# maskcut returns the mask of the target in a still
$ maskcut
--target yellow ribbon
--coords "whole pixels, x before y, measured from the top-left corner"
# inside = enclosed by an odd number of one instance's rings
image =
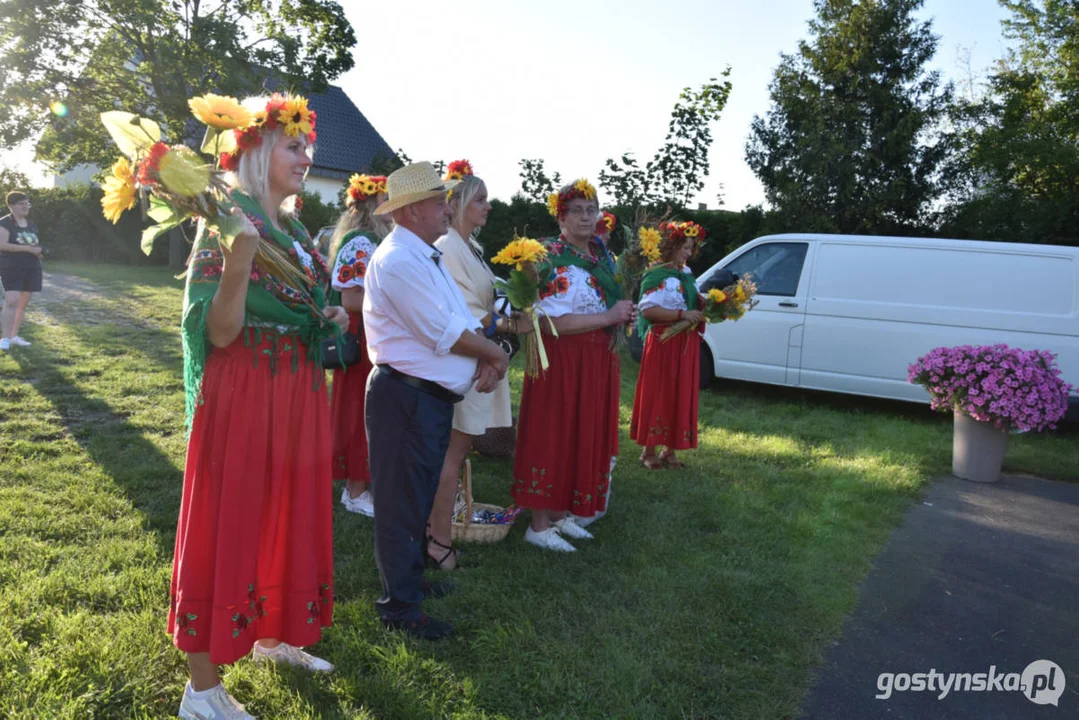
[[[542,337],[541,327],[537,317],[537,309],[533,306],[523,310],[532,321],[539,354],[540,364],[540,368],[545,371],[549,367],[549,363]],[[538,311],[540,315],[548,321],[553,336],[557,338],[558,334],[552,319],[542,311]]]

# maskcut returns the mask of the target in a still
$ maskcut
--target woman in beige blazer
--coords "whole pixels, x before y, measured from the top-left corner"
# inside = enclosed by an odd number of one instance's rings
[[[473,315],[481,321],[488,335],[498,332],[509,333],[525,333],[531,330],[530,321],[519,316],[500,317],[495,314],[495,276],[483,258],[482,246],[472,237],[485,224],[490,207],[485,183],[473,174],[468,161],[457,161],[449,165],[447,178],[461,181],[451,192],[449,203],[453,215],[450,230],[434,244],[442,252],[441,261],[457,283]],[[451,437],[441,474],[439,487],[429,521],[425,549],[429,564],[448,571],[456,566],[456,554],[451,545],[451,525],[454,502],[465,458],[471,449],[474,437],[483,435],[489,427],[512,427],[512,419],[508,378],[504,378],[492,393],[480,393],[473,389],[455,407]]]

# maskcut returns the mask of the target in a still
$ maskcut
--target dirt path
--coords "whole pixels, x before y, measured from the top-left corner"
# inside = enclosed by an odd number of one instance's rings
[[[135,300],[119,295],[84,278],[75,275],[47,271],[43,275],[43,292],[34,294],[27,309],[29,322],[52,326],[74,322],[86,325],[109,325],[129,327],[150,327],[149,323],[139,318],[138,308]]]

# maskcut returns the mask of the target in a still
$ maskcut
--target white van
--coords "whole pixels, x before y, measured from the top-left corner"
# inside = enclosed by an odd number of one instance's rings
[[[924,388],[907,383],[907,367],[933,347],[1003,343],[1026,350],[1047,350],[1056,354],[1065,381],[1079,387],[1079,247],[939,239],[811,234],[784,234],[758,238],[744,245],[698,277],[702,285],[721,267],[738,275],[751,274],[758,286],[759,305],[739,321],[708,325],[702,348],[702,385],[712,376],[918,402],[929,402]],[[1079,408],[1079,396],[1071,397],[1072,414]]]

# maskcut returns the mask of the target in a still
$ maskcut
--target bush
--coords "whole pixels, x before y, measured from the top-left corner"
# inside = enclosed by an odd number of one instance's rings
[[[98,187],[83,184],[64,188],[31,188],[28,192],[32,200],[31,218],[38,227],[41,244],[49,250],[49,259],[100,262],[140,265],[167,263],[167,239],[163,236],[157,240],[152,255],[147,257],[140,248],[141,232],[151,223],[143,220],[137,208],[124,214],[115,226],[103,217],[101,207],[102,190]]]
[[[299,215],[300,221],[305,227],[313,239],[320,229],[328,225],[334,225],[342,211],[338,205],[324,202],[319,194],[304,191],[301,196],[302,203]]]

